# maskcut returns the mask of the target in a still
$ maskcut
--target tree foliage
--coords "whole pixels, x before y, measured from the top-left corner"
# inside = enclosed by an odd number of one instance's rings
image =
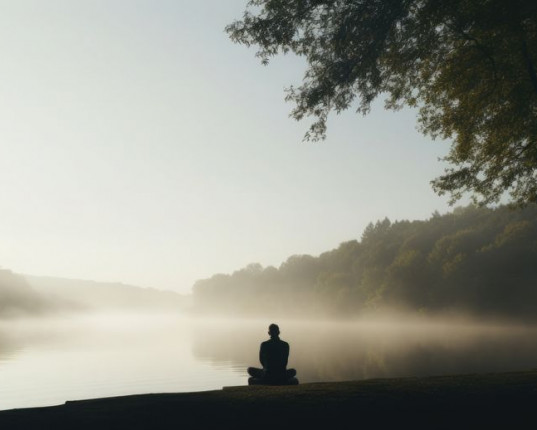
[[[436,213],[427,221],[404,221],[392,222],[387,219],[370,224],[364,231],[361,239],[342,243],[338,248],[315,257],[304,255],[291,257],[278,268],[252,265],[228,275],[221,274],[197,282],[194,287],[195,306],[199,311],[254,315],[317,316],[356,316],[376,310],[399,308],[414,312],[432,313],[459,310],[480,315],[509,317],[516,319],[536,319],[537,312],[537,205],[531,204],[522,210],[514,211],[504,207],[493,209],[474,207],[458,208],[444,215]]]
[[[297,121],[309,115],[316,119],[304,138],[316,140],[325,137],[327,117],[330,111],[340,112],[354,105],[361,114],[368,114],[372,101],[380,95],[386,95],[386,106],[395,110],[405,105],[419,108],[420,129],[427,135],[454,140],[447,159],[452,166],[432,183],[438,194],[450,193],[454,202],[465,192],[472,192],[476,203],[496,202],[506,191],[519,205],[537,200],[537,1],[527,0],[250,0],[242,19],[225,28],[234,42],[258,46],[257,54],[264,63],[277,54],[292,52],[307,59],[308,67],[301,86],[288,88],[287,99],[295,103],[292,115]]]

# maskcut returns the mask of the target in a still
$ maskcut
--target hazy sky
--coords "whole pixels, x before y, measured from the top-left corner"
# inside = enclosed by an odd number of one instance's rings
[[[247,0],[0,0],[0,266],[20,273],[122,282],[188,292],[195,280],[220,272],[229,273],[252,262],[277,266],[292,254],[317,254],[359,237],[368,223],[388,216],[391,220],[428,218],[434,210],[448,212],[447,198],[436,196],[428,183],[445,168],[437,159],[447,153],[450,144],[422,137],[416,129],[415,111],[385,112],[381,101],[367,118],[350,112],[330,118],[327,141],[320,143],[301,142],[309,122],[296,122],[288,117],[293,105],[284,102],[284,86],[300,83],[304,67],[302,61],[288,56],[275,59],[267,68],[261,65],[253,49],[231,43],[224,31],[225,25],[241,16]]]

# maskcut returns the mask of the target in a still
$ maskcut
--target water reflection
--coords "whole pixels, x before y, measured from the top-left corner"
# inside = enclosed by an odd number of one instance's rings
[[[525,370],[537,367],[537,330],[533,328],[436,323],[422,324],[380,323],[336,324],[324,323],[294,323],[281,324],[282,338],[291,344],[290,367],[297,368],[300,382],[356,380],[383,377],[414,376]],[[255,322],[250,325],[243,323],[221,322],[217,324],[196,326],[193,338],[193,351],[196,358],[216,364],[233,362],[237,368],[258,364],[258,347],[260,342],[266,339],[266,328],[264,324]]]
[[[188,320],[172,315],[97,315],[80,317],[21,320],[5,322],[2,327],[8,335],[5,339],[17,339],[16,348],[11,348],[12,342],[3,342],[15,353],[11,356],[3,355],[0,364],[0,410],[14,408],[55,405],[72,400],[156,392],[179,392],[218,389],[224,386],[239,385],[243,379],[229,366],[218,367],[205,365],[191,355],[191,332]]]

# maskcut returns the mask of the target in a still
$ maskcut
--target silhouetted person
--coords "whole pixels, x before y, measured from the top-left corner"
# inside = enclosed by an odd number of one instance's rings
[[[270,324],[268,333],[271,338],[260,345],[259,359],[263,367],[262,369],[251,367],[247,369],[250,376],[249,381],[249,385],[261,384],[276,385],[296,385],[299,381],[295,378],[296,374],[296,369],[287,369],[289,353],[289,344],[279,338],[280,331],[277,324]]]

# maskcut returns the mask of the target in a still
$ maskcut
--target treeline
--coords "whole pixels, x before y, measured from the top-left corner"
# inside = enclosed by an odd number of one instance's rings
[[[396,308],[414,312],[429,313],[460,311],[485,316],[500,316],[519,319],[537,319],[537,205],[530,205],[522,209],[515,210],[502,206],[496,209],[473,207],[457,208],[453,212],[442,215],[435,213],[427,221],[402,221],[392,222],[388,219],[369,224],[360,239],[342,243],[338,248],[315,257],[307,255],[293,255],[278,268],[252,264],[230,275],[220,274],[196,282],[193,291],[195,309],[200,312],[253,315],[320,316],[358,316],[371,311]]]

